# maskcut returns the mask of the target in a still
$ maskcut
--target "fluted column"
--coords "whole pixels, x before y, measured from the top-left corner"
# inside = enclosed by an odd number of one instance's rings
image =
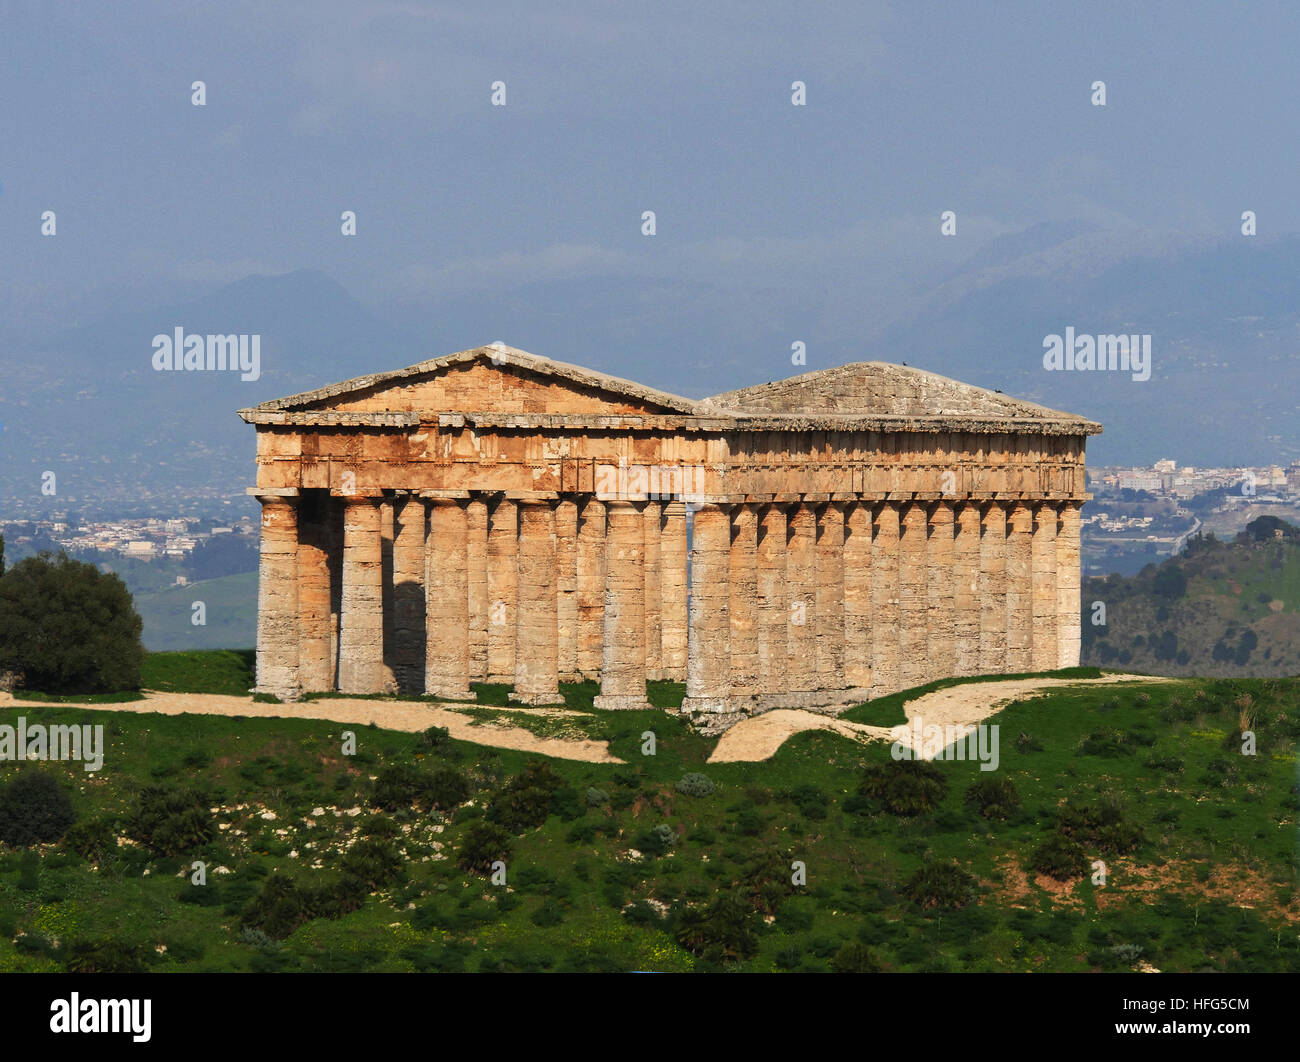
[[[731,514],[730,551],[728,577],[730,591],[728,600],[729,622],[730,694],[732,709],[738,708],[740,702],[759,693],[758,633],[757,622],[757,514],[754,506],[741,504],[734,507]]]
[[[331,691],[334,685],[333,664],[333,631],[331,611],[331,532],[328,494],[315,491],[301,499],[298,517],[298,606],[300,620],[299,681],[303,691]]]
[[[488,674],[488,634],[490,623],[487,566],[487,550],[489,517],[487,503],[481,495],[472,493],[466,508],[466,515],[469,651],[469,671],[471,682],[486,682]]]
[[[393,502],[394,520],[392,559],[393,575],[393,601],[394,670],[399,692],[420,694],[425,690],[426,635],[425,624],[426,594],[425,579],[427,522],[425,501],[416,494],[397,495]]]
[[[687,546],[685,502],[674,500],[663,504],[660,539],[661,651],[661,672],[663,679],[683,683],[686,678],[687,646]]]
[[[557,607],[557,644],[559,681],[578,682],[578,592],[577,587],[578,541],[578,505],[571,496],[563,496],[555,507]]]
[[[818,689],[817,664],[816,535],[816,515],[812,505],[801,503],[792,507],[788,515],[787,552],[787,587],[790,599],[787,617],[787,677],[790,692],[806,692]]]
[[[979,506],[969,500],[959,504],[957,511],[953,557],[954,647],[955,675],[968,676],[978,674],[980,667],[980,570],[981,516]]]
[[[296,699],[301,689],[299,678],[299,615],[298,498],[263,494],[259,499],[262,505],[258,597],[258,629],[256,659],[256,691],[284,699]]]
[[[343,567],[339,662],[339,690],[344,693],[365,694],[385,692],[386,684],[383,657],[383,546],[381,524],[380,498],[349,495],[344,498],[344,526]]]
[[[1058,594],[1057,579],[1057,542],[1058,507],[1056,502],[1044,502],[1035,506],[1031,548],[1032,627],[1031,656],[1033,670],[1052,670],[1058,667],[1059,643],[1057,628]]]
[[[1006,560],[1007,510],[1002,502],[990,501],[983,512],[980,557],[979,594],[981,609],[979,668],[980,674],[993,674],[1006,672],[1007,622],[1006,591]]]
[[[758,607],[757,629],[758,633],[757,644],[760,690],[762,694],[777,694],[789,691],[787,669],[789,608],[786,584],[787,531],[785,511],[777,504],[765,506],[757,533],[756,588]]]
[[[927,656],[926,679],[932,681],[957,675],[954,638],[955,605],[954,596],[954,547],[955,519],[951,503],[941,500],[934,503],[929,514],[928,535],[927,594],[926,627],[927,631]]]
[[[487,550],[488,621],[487,628],[488,666],[488,682],[509,684],[514,682],[517,590],[518,511],[515,501],[503,498],[497,502],[490,515]]]
[[[914,502],[905,505],[901,516],[899,554],[899,686],[905,689],[923,684],[927,679],[927,575],[928,559],[927,528],[928,520],[925,505]]]
[[[1004,671],[1009,674],[1032,670],[1032,581],[1031,548],[1033,520],[1032,510],[1026,502],[1013,502],[1008,523],[1006,587],[1007,629],[1007,650]]]
[[[604,628],[606,524],[605,503],[591,496],[583,503],[579,518],[577,556],[577,668],[584,679],[599,679],[602,671]]]
[[[661,506],[659,501],[646,501],[643,511],[645,542],[645,616],[646,646],[646,671],[648,679],[662,679],[661,573]]]
[[[729,657],[730,617],[730,518],[726,507],[706,502],[693,513],[693,537],[691,559],[687,679],[687,693],[682,710],[715,713],[728,713],[731,675]]]
[[[473,502],[447,497],[432,497],[429,502],[429,528],[426,544],[426,623],[424,693],[440,697],[462,700],[470,699],[471,641],[469,574],[469,514]]]
[[[1060,510],[1056,542],[1057,562],[1057,627],[1058,651],[1056,668],[1078,667],[1080,654],[1081,596],[1080,541],[1080,502],[1071,500],[1063,503]]]
[[[816,636],[817,689],[842,690],[847,686],[844,675],[845,615],[844,505],[831,501],[825,505],[818,516],[816,534]]]
[[[606,501],[606,580],[601,691],[594,703],[598,709],[632,709],[648,707],[646,688],[644,604],[644,520],[641,503],[619,500]]]
[[[557,556],[555,504],[549,500],[525,499],[519,503],[518,592],[514,687],[509,699],[522,704],[555,704],[560,702],[558,687]]]
[[[396,653],[395,586],[393,561],[394,533],[394,507],[392,497],[386,494],[379,502],[381,550],[382,651],[381,656],[381,687],[386,692],[396,692],[398,688]]]
[[[853,502],[846,508],[844,551],[844,657],[845,683],[850,688],[869,690],[872,685],[871,608],[872,534],[872,509],[862,502]]]
[[[899,647],[899,547],[900,531],[899,510],[896,503],[887,501],[881,504],[875,516],[872,552],[872,609],[873,671],[872,693],[876,697],[900,690]]]

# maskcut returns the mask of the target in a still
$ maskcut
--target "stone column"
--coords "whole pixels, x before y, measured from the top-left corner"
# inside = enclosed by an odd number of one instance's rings
[[[953,559],[954,652],[956,676],[969,676],[978,674],[980,669],[980,622],[981,518],[979,506],[968,500],[959,504],[957,511]]]
[[[509,700],[524,704],[561,704],[558,688],[557,558],[556,519],[553,501],[528,498],[519,503],[518,596],[514,687]]]
[[[1020,673],[1032,670],[1032,605],[1031,546],[1033,518],[1031,506],[1023,501],[1012,502],[1008,524],[1006,586],[1007,636],[1006,673]]]
[[[394,524],[392,557],[393,573],[393,599],[394,665],[399,692],[418,695],[425,691],[426,639],[425,615],[426,603],[425,571],[426,559],[426,505],[423,499],[413,494],[400,494],[393,500]]]
[[[872,633],[873,637],[872,692],[877,697],[900,690],[899,645],[899,553],[900,525],[898,504],[884,501],[876,512],[872,550]]]
[[[662,679],[661,571],[661,545],[660,540],[661,504],[656,501],[647,501],[643,510],[645,525],[645,600],[646,672],[649,679]]]
[[[927,619],[927,680],[934,681],[956,675],[955,642],[954,513],[951,503],[941,500],[934,503],[930,511],[928,524]]]
[[[1058,651],[1056,668],[1078,667],[1080,653],[1081,594],[1080,543],[1080,517],[1081,501],[1070,500],[1061,504],[1056,541],[1057,565],[1057,627]]]
[[[727,507],[705,502],[694,511],[690,580],[690,608],[688,638],[687,693],[682,710],[716,714],[730,712],[729,698],[731,675],[729,656],[730,621],[730,519]]]
[[[427,539],[427,577],[424,693],[453,700],[471,699],[469,684],[471,671],[469,562],[470,556],[469,515],[473,502],[436,496],[429,500],[429,531]]]
[[[843,690],[847,685],[844,676],[845,616],[845,563],[844,554],[845,520],[844,507],[841,503],[831,502],[824,506],[818,518],[816,533],[816,606],[817,634],[816,638],[817,688],[825,690]]]
[[[872,685],[871,606],[872,532],[872,509],[862,502],[853,502],[846,509],[844,552],[844,662],[846,686],[869,691]]]
[[[756,553],[756,588],[758,613],[757,624],[758,633],[757,644],[760,692],[765,695],[784,693],[789,691],[787,671],[789,608],[786,584],[786,555],[787,538],[786,515],[780,505],[772,504],[764,508],[757,534]]]
[[[660,571],[661,673],[664,680],[685,682],[687,657],[687,547],[685,502],[675,500],[664,503],[661,523],[660,544]]]
[[[759,679],[757,611],[757,512],[753,506],[741,504],[734,507],[731,513],[730,550],[728,573],[729,592],[728,605],[729,619],[730,700],[733,711],[760,693]]]
[[[386,494],[379,502],[381,551],[382,628],[383,632],[381,661],[382,677],[382,688],[388,692],[396,692],[398,688],[396,656],[394,578],[393,557],[394,535],[394,509],[392,496]]]
[[[928,556],[927,529],[928,520],[925,506],[915,502],[905,504],[901,517],[899,552],[899,687],[905,689],[923,684],[928,678],[926,657],[927,649],[927,578]]]
[[[258,591],[258,628],[256,658],[256,692],[273,695],[283,700],[296,700],[301,691],[299,675],[299,610],[298,499],[291,496],[259,495],[262,510]]]
[[[583,678],[588,680],[599,679],[602,669],[604,626],[606,509],[604,502],[593,497],[586,500],[580,512],[577,553],[577,668]]]
[[[606,709],[636,709],[649,707],[646,695],[644,600],[644,521],[642,503],[612,499],[606,503],[606,594],[605,598],[601,692],[594,702],[595,707]]]
[[[298,607],[300,619],[299,682],[304,691],[330,691],[334,688],[333,657],[333,629],[331,611],[331,530],[329,521],[328,494],[314,491],[301,499],[298,522]]]
[[[787,590],[790,598],[787,610],[787,678],[790,692],[808,692],[818,689],[817,661],[816,538],[816,514],[811,504],[801,503],[792,507],[788,515],[787,550]]]
[[[383,546],[381,526],[380,498],[349,495],[344,497],[344,525],[342,607],[340,625],[339,688],[341,692],[355,694],[385,693],[386,683],[383,656]]]
[[[486,682],[488,674],[488,633],[490,622],[487,568],[488,506],[482,495],[471,494],[466,511],[469,654],[469,674],[473,682]]]
[[[488,682],[509,684],[514,682],[517,587],[518,510],[515,501],[502,497],[492,510],[489,523],[487,555],[488,623]]]
[[[578,549],[578,505],[571,496],[563,496],[555,507],[557,566],[557,631],[558,677],[561,682],[579,682],[578,663],[578,602],[577,579]]]
[[[1033,671],[1057,669],[1059,656],[1059,641],[1056,627],[1058,606],[1057,589],[1057,503],[1044,502],[1035,506],[1031,548],[1032,626],[1031,657]]]
[[[1003,502],[990,501],[984,511],[980,556],[979,594],[981,613],[979,674],[995,674],[1005,672],[1007,659],[1006,554],[1007,512]]]

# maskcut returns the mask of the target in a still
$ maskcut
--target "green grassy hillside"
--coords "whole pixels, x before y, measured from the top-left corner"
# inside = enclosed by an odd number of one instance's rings
[[[256,639],[257,572],[250,572],[197,582],[183,587],[172,587],[155,592],[137,593],[134,598],[135,607],[144,622],[143,641],[147,649],[155,651],[175,650],[220,649],[233,645],[253,645]],[[205,604],[205,626],[192,623],[193,604],[198,601]]]

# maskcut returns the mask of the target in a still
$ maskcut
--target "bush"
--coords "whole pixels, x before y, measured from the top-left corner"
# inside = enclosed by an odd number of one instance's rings
[[[590,807],[598,807],[609,803],[609,797],[607,793],[597,788],[591,787],[586,790],[585,797],[586,804]]]
[[[311,917],[306,895],[291,878],[277,873],[267,879],[260,890],[244,910],[241,919],[245,941],[260,946],[264,946],[251,930],[273,940],[283,940]]]
[[[107,853],[116,849],[114,823],[108,818],[97,818],[72,825],[64,835],[63,842],[65,847],[91,862],[97,862]]]
[[[637,834],[632,843],[633,847],[648,855],[659,857],[665,855],[675,844],[677,836],[672,827],[667,824],[661,824],[651,829],[646,830]]]
[[[1019,794],[1014,784],[1010,779],[1000,778],[980,778],[967,789],[964,802],[975,809],[985,818],[1005,820],[1015,813],[1021,805]]]
[[[523,772],[506,782],[490,802],[486,817],[516,834],[542,825],[551,813],[556,793],[564,787],[564,782],[547,762],[541,761],[529,765]]]
[[[36,844],[58,841],[75,822],[76,815],[67,792],[53,775],[28,767],[20,770],[16,776],[0,790],[0,841],[13,847],[26,847]]]
[[[389,841],[376,838],[368,838],[358,842],[349,849],[343,857],[341,864],[344,875],[352,877],[365,884],[371,890],[383,888],[398,879],[403,874],[404,864],[400,851]]]
[[[211,841],[214,831],[212,817],[201,794],[191,789],[174,789],[163,786],[148,786],[141,793],[137,807],[128,821],[128,834],[158,855],[173,856],[190,853]]]
[[[82,974],[95,973],[139,973],[145,971],[148,954],[144,945],[111,939],[97,942],[76,941],[68,945],[66,967],[69,972]]]
[[[1036,847],[1031,854],[1030,861],[1031,869],[1060,881],[1065,881],[1083,875],[1089,866],[1085,851],[1079,843],[1063,835],[1056,834]]]
[[[685,795],[696,797],[703,797],[712,794],[715,790],[715,786],[711,779],[699,772],[688,772],[675,785],[676,791]]]
[[[740,898],[725,894],[718,897],[706,908],[689,908],[680,914],[675,934],[678,943],[687,950],[712,962],[722,962],[742,960],[753,956],[758,948],[755,914]]]
[[[927,761],[913,759],[874,764],[867,767],[859,787],[859,794],[868,800],[877,803],[894,815],[911,816],[932,811],[943,798],[947,787],[946,778],[937,766]]]
[[[145,652],[141,642],[142,623],[125,585],[116,574],[103,573],[94,565],[74,561],[62,552],[56,557],[46,553],[24,559],[0,577],[0,670],[22,673],[25,687],[51,693],[104,693],[139,689]]]
[[[974,892],[974,879],[959,867],[949,864],[930,864],[919,869],[902,888],[903,895],[922,908],[959,909],[971,902]]]
[[[1068,803],[1059,810],[1058,829],[1066,836],[1094,845],[1104,851],[1117,854],[1129,853],[1145,840],[1140,828],[1126,821],[1121,803],[1111,797],[1103,797],[1093,802],[1080,804]]]
[[[815,786],[806,784],[799,786],[790,792],[790,799],[802,815],[808,819],[821,821],[827,817],[828,799],[825,793]]]
[[[376,779],[371,799],[373,805],[388,811],[394,811],[406,808],[430,808],[444,810],[452,809],[467,799],[471,788],[468,779],[454,768],[442,767],[430,772],[405,764],[394,764],[383,768]]]
[[[491,864],[498,860],[509,862],[513,846],[513,838],[507,830],[493,822],[479,821],[470,825],[462,841],[458,861],[460,866],[467,870],[487,874],[491,872]]]
[[[831,969],[837,973],[877,973],[883,970],[882,964],[871,948],[861,942],[850,941],[843,944],[830,961]]]

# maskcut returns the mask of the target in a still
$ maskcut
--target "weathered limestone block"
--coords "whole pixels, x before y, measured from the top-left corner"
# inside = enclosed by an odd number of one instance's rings
[[[645,523],[640,502],[606,501],[606,585],[601,693],[594,701],[595,707],[606,709],[636,709],[649,707],[646,695],[645,603],[644,546]]]
[[[929,516],[927,591],[927,643],[928,647],[927,680],[934,681],[956,675],[955,621],[956,617],[954,553],[955,518],[952,505],[945,500],[933,503]]]
[[[331,532],[328,494],[315,491],[301,498],[298,525],[298,604],[300,619],[299,681],[303,691],[328,691],[334,689],[331,569]]]
[[[786,585],[787,531],[785,510],[777,505],[767,505],[763,510],[756,543],[757,645],[760,690],[765,693],[779,693],[788,690],[787,663],[787,634],[789,619],[788,595]]]
[[[447,498],[434,498],[429,501],[429,528],[426,546],[427,570],[425,660],[424,693],[449,699],[466,700],[472,696],[469,687],[471,663],[469,600],[469,515],[474,503]]]
[[[1061,505],[1056,543],[1057,553],[1057,619],[1058,653],[1056,668],[1078,667],[1080,654],[1081,596],[1080,583],[1080,502],[1068,501]]]
[[[584,679],[599,679],[601,674],[604,632],[606,514],[605,503],[593,497],[586,500],[581,511],[578,532],[577,563],[577,621],[578,627],[577,650],[578,669]]]
[[[1031,547],[1033,518],[1031,506],[1023,502],[1013,502],[1011,506],[1007,537],[1007,558],[1005,599],[1007,614],[1007,644],[1004,671],[1008,673],[1027,672],[1032,668],[1032,610]]]
[[[892,502],[883,502],[875,515],[872,551],[872,632],[873,638],[872,691],[876,697],[902,690],[899,662],[899,635],[900,613],[899,567],[900,520],[898,505]]]
[[[1008,620],[1006,597],[1007,533],[1007,510],[1003,503],[994,501],[988,504],[983,515],[983,534],[981,542],[981,564],[979,582],[981,614],[980,657],[979,672],[983,674],[1006,672],[1006,655]]]
[[[845,516],[844,569],[844,661],[845,681],[848,686],[870,689],[872,685],[871,605],[872,527],[872,512],[869,506],[861,502],[854,502],[847,506]]]
[[[645,522],[645,620],[646,642],[646,671],[648,679],[662,679],[661,566],[661,504],[656,501],[646,501],[642,516]]]
[[[739,504],[731,512],[730,551],[728,577],[730,592],[728,604],[729,618],[729,653],[731,666],[730,693],[733,709],[761,692],[759,683],[757,605],[757,512],[753,506]]]
[[[683,712],[690,714],[710,714],[731,712],[730,695],[731,672],[729,656],[730,621],[730,518],[726,507],[704,503],[693,514],[691,568],[687,694],[682,706]]]
[[[345,693],[360,694],[386,692],[390,689],[384,666],[383,563],[380,498],[351,495],[344,498],[343,578],[339,662],[339,690]]]
[[[956,676],[968,676],[980,673],[980,628],[981,514],[977,504],[968,501],[960,504],[957,509],[953,558],[954,662]]]
[[[297,699],[301,690],[299,675],[299,613],[298,498],[267,495],[259,497],[262,507],[258,604],[258,637],[256,659],[256,690],[287,700]]]
[[[471,494],[466,510],[468,611],[470,670],[471,681],[486,682],[488,675],[488,632],[490,623],[487,566],[487,551],[489,519],[487,502],[481,495]]]
[[[578,505],[572,497],[562,497],[555,508],[557,604],[558,669],[560,681],[571,682],[579,681],[578,662],[578,593],[577,589],[578,537]]]
[[[517,587],[518,509],[515,501],[501,497],[491,512],[488,535],[487,561],[488,617],[488,682],[510,684],[514,682]]]
[[[787,607],[787,684],[790,692],[806,692],[818,689],[817,663],[816,510],[809,504],[801,503],[792,507],[788,514],[787,559],[786,577],[789,600]]]
[[[1055,503],[1045,502],[1035,506],[1031,548],[1032,627],[1031,657],[1033,670],[1052,670],[1058,666],[1060,646],[1056,627],[1058,606],[1057,567],[1057,540],[1058,508]]]
[[[554,704],[562,702],[558,691],[557,592],[556,564],[557,558],[555,511],[552,501],[522,501],[519,508],[518,597],[514,687],[509,699],[522,704]]]
[[[816,632],[817,690],[841,690],[847,685],[845,677],[845,559],[844,554],[845,520],[844,505],[832,501],[824,506],[817,518],[816,537]]]
[[[928,565],[927,514],[924,505],[913,502],[905,505],[901,517],[899,552],[899,688],[910,688],[924,683],[928,678],[927,651],[927,569]]]
[[[394,669],[399,692],[419,694],[425,691],[426,631],[425,627],[426,506],[424,500],[417,495],[397,495],[393,503],[394,525],[392,555],[393,579],[393,604]]]
[[[663,504],[660,539],[660,569],[661,675],[664,680],[685,682],[687,661],[687,547],[685,502],[670,501]]]

